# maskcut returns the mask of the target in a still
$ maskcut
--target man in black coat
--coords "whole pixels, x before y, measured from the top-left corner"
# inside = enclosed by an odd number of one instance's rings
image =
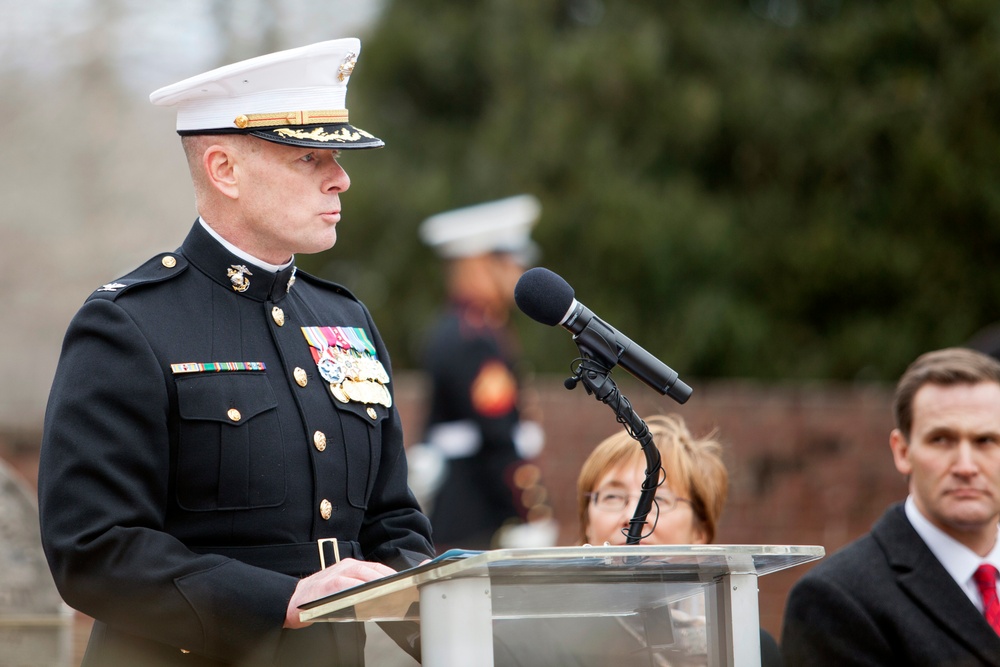
[[[995,602],[996,567],[1000,567],[1000,546],[997,539],[1000,516],[1000,363],[986,355],[966,349],[953,348],[927,353],[911,364],[898,383],[895,401],[896,427],[889,438],[896,468],[910,480],[907,502],[890,507],[870,533],[831,556],[807,573],[789,593],[781,645],[788,665],[945,666],[1000,665],[1000,618],[992,628],[988,618],[1000,615],[1000,603]]]
[[[152,102],[177,107],[177,124],[192,174],[199,217],[180,249],[158,255],[133,272],[96,290],[75,316],[67,333],[47,409],[39,475],[42,540],[57,587],[67,603],[96,619],[84,662],[85,666],[363,665],[364,629],[356,623],[301,623],[299,605],[416,564],[433,555],[429,526],[406,483],[407,470],[387,351],[366,308],[343,287],[295,271],[294,254],[324,251],[335,243],[343,193],[351,183],[338,161],[341,149],[379,148],[383,142],[348,123],[346,88],[361,46],[357,39],[342,39],[276,53],[221,68],[154,92]]]

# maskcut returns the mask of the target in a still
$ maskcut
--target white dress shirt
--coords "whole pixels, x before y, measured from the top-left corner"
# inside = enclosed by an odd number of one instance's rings
[[[294,260],[294,256],[286,263],[279,265],[271,264],[253,256],[235,246],[222,237],[209,225],[199,216],[198,221],[206,231],[229,251],[244,260],[269,271],[275,273],[289,266]]]
[[[935,526],[924,516],[916,506],[911,495],[905,501],[905,513],[910,523],[931,551],[978,609],[982,612],[983,606],[977,585],[973,579],[973,574],[982,563],[989,563],[1000,569],[1000,539],[995,543],[990,553],[982,557]]]

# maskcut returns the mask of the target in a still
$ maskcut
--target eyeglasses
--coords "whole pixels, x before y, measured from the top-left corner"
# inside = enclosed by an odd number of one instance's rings
[[[628,494],[619,490],[600,490],[585,494],[597,509],[608,512],[621,512],[629,505],[632,500],[638,498],[638,494]],[[654,500],[659,512],[668,512],[674,509],[679,502],[691,504],[690,500],[661,492],[655,496]]]

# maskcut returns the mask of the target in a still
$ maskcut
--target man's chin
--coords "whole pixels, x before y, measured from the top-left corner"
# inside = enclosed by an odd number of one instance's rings
[[[310,255],[325,251],[333,248],[337,240],[336,232],[331,233],[333,234],[314,240],[316,241],[298,250],[296,254],[301,254]]]
[[[1000,517],[1000,508],[978,501],[969,500],[951,504],[946,510],[943,517],[946,523],[958,530],[966,532],[975,532],[991,526],[995,528]]]

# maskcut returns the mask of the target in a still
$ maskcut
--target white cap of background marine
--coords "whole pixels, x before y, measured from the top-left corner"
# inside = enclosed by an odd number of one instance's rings
[[[382,140],[350,123],[346,101],[347,85],[357,63],[361,48],[360,39],[344,38],[268,54],[220,67],[156,90],[149,96],[152,104],[177,108],[177,131],[180,135],[237,133],[250,135],[269,141],[297,146],[340,149],[380,148],[385,144]]]
[[[420,238],[442,258],[451,259],[495,252],[506,252],[520,257],[523,264],[530,264],[537,254],[537,247],[531,238],[531,232],[541,213],[541,202],[534,196],[527,193],[513,196],[439,213],[424,220],[419,227]]]

